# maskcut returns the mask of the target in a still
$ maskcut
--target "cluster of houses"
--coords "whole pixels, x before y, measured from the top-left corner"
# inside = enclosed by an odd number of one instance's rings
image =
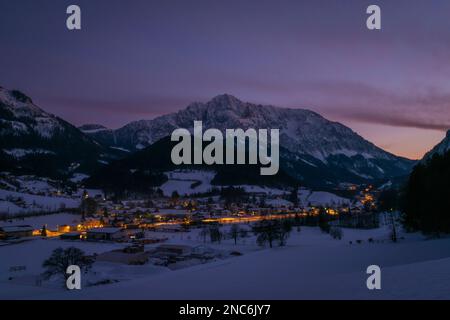
[[[33,236],[34,227],[27,225],[17,225],[15,226],[6,226],[0,227],[0,239],[22,238],[29,237]]]
[[[160,244],[160,245],[146,249],[141,245],[134,245],[121,249],[114,250],[100,254],[95,257],[97,261],[120,263],[131,265],[140,265],[148,263],[156,265],[168,267],[172,270],[207,262],[217,258],[223,258],[225,253],[217,251],[208,247],[200,246],[193,246],[178,244]]]
[[[102,193],[89,194],[85,191],[82,198],[86,200],[89,196],[94,199],[97,205],[95,211],[86,216],[83,222],[77,225],[67,226],[59,226],[57,230],[46,230],[44,234],[41,230],[35,230],[30,226],[24,225],[0,227],[0,239],[19,238],[34,236],[58,236],[65,240],[110,241],[131,241],[144,240],[142,230],[157,230],[167,232],[175,232],[184,231],[186,226],[210,223],[228,223],[251,222],[269,218],[284,217],[312,217],[317,216],[325,211],[330,216],[348,217],[353,216],[365,216],[367,208],[375,205],[375,192],[371,186],[367,186],[360,191],[356,197],[358,204],[342,204],[324,208],[315,206],[295,207],[280,196],[269,199],[270,205],[261,206],[252,201],[243,201],[239,203],[226,203],[217,196],[206,198],[153,198],[149,200],[130,200],[118,202],[108,201]]]

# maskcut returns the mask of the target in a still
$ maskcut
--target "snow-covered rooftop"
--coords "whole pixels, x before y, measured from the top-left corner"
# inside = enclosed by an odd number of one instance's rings
[[[87,231],[89,233],[100,233],[113,234],[121,231],[123,229],[121,228],[110,227],[107,227],[103,228],[94,228]]]
[[[0,231],[1,230],[4,232],[9,232],[7,233],[14,232],[20,232],[29,231],[33,231],[33,227],[28,225],[18,225],[14,226],[6,226],[0,227]]]

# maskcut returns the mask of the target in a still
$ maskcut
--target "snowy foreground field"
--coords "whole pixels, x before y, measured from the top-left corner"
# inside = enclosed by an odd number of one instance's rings
[[[36,239],[17,244],[0,246],[0,299],[7,299],[450,299],[450,239],[426,240],[418,234],[404,234],[405,239],[395,244],[388,241],[388,230],[383,228],[372,230],[356,230],[344,229],[344,240],[335,240],[317,228],[302,227],[301,232],[293,231],[286,247],[264,248],[256,246],[253,236],[240,240],[236,246],[232,240],[227,240],[218,245],[204,244],[195,231],[184,234],[167,234],[170,243],[181,243],[193,246],[204,245],[222,251],[232,250],[243,252],[242,256],[232,257],[176,270],[150,264],[135,266],[114,263],[96,262],[90,276],[100,279],[114,279],[117,283],[85,287],[78,291],[68,291],[62,288],[60,282],[44,282],[40,287],[35,284],[36,276],[43,271],[41,265],[55,247],[77,246],[89,254],[106,252],[114,249],[123,248],[124,244],[77,242],[64,241],[57,239]],[[366,286],[366,268],[372,264],[380,265],[382,289],[377,291],[369,291]],[[26,265],[27,270],[17,274],[11,275],[10,266]],[[56,219],[58,223],[66,219],[74,219],[69,214]],[[368,238],[373,238],[375,242],[369,243]],[[355,240],[363,240],[358,245]]]

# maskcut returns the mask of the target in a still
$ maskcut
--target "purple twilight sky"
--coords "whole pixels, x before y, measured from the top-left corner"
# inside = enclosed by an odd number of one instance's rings
[[[244,101],[290,107],[301,107],[313,110],[332,120],[340,121],[380,147],[399,155],[417,159],[444,137],[446,130],[450,128],[450,0],[397,0],[393,1],[337,0],[282,1],[246,0],[215,1],[211,0],[131,0],[0,0],[0,86],[19,89],[29,94],[40,107],[75,124],[100,123],[115,129],[133,120],[148,119],[183,108],[192,101],[206,101],[218,94],[229,93]],[[73,32],[65,29],[66,9],[69,4],[78,4],[82,11],[82,30]],[[368,31],[365,25],[366,9],[369,4],[378,4],[382,10],[382,31]]]

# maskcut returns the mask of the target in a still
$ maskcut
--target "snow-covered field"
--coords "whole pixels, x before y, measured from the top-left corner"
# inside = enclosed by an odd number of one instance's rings
[[[450,299],[450,253],[447,249],[450,245],[450,238],[427,240],[417,234],[401,234],[406,238],[397,243],[387,241],[389,230],[385,227],[373,230],[343,229],[344,240],[335,240],[317,228],[303,227],[299,233],[294,229],[286,247],[262,248],[255,245],[254,237],[240,239],[236,247],[231,239],[212,246],[208,241],[205,245],[216,249],[241,251],[244,255],[194,266],[174,271],[149,264],[141,266],[129,266],[107,263],[94,263],[94,271],[121,280],[117,283],[85,288],[79,291],[67,291],[58,287],[47,286],[37,287],[31,283],[5,280],[5,272],[11,265],[27,265],[27,271],[31,274],[42,271],[40,265],[55,247],[75,244],[87,252],[104,252],[121,246],[116,244],[74,243],[57,240],[36,240],[25,243],[0,247],[0,266],[2,275],[0,281],[0,298],[61,299],[315,299]],[[366,288],[367,277],[366,268],[373,264],[381,266],[381,290],[372,291]],[[170,243],[181,243],[191,245],[204,245],[195,230],[186,234],[167,234]],[[369,237],[375,241],[369,242]]]
[[[54,231],[58,226],[67,225],[75,225],[79,223],[81,219],[80,215],[73,214],[67,213],[57,213],[59,214],[39,215],[40,216],[25,217],[17,219],[4,221],[0,221],[0,227],[4,226],[25,225],[29,225],[36,229],[41,229],[45,224],[47,228]]]
[[[0,185],[3,186],[1,189],[26,193],[37,194],[52,194],[58,192],[57,184],[58,186],[59,182],[48,178],[25,175],[23,176],[14,176],[4,172],[0,172]]]
[[[196,193],[203,193],[211,191],[212,187],[211,182],[214,177],[215,173],[208,171],[199,171],[197,170],[187,171],[175,170],[177,171],[165,172],[169,180],[161,186],[161,189],[166,196],[171,196],[174,191],[176,191],[181,195],[188,195]]]
[[[285,194],[290,192],[288,190],[284,190],[262,186],[252,185],[240,185],[239,187],[243,188],[246,192],[251,193],[264,193],[267,195],[271,195],[276,196]]]
[[[0,213],[13,214],[27,213],[43,211],[53,211],[65,208],[75,208],[79,206],[80,200],[61,196],[62,197],[36,195],[27,193],[4,190],[0,189]],[[23,205],[19,205],[13,201],[21,203]]]
[[[79,173],[74,173],[71,179],[70,180],[71,182],[78,183],[82,182],[83,180],[89,177],[90,176],[85,174]]]
[[[352,202],[350,200],[336,195],[328,192],[319,191],[299,190],[299,196],[300,202],[305,206],[309,204],[313,206],[333,206],[348,205]]]
[[[14,176],[6,172],[0,172],[0,214],[6,214],[10,215],[48,212],[52,212],[67,208],[75,208],[80,205],[80,196],[69,196],[61,182],[47,178],[26,175],[20,176]]]
[[[213,180],[215,173],[211,171],[187,170],[177,170],[164,173],[168,176],[169,180],[161,186],[161,188],[166,196],[171,196],[174,191],[176,191],[181,195],[188,195],[208,192],[215,187],[220,189],[220,186],[215,186],[211,185],[211,181]],[[299,190],[299,197],[301,204],[305,206],[309,204],[316,206],[332,206],[347,205],[351,203],[350,200],[336,195],[332,193],[320,191],[312,191],[304,189]],[[291,190],[286,190],[254,185],[238,185],[249,193],[254,193],[265,194],[269,196],[279,196],[289,194]],[[283,205],[289,206],[291,204],[285,201]]]
[[[171,196],[172,192],[176,191],[181,195],[190,195],[192,194],[209,192],[214,188],[219,188],[222,186],[213,186],[211,183],[216,173],[212,171],[190,170],[174,170],[176,171],[165,172],[169,180],[161,186],[161,188],[166,196]],[[289,192],[284,190],[253,185],[238,185],[247,192],[252,193],[265,193],[268,195],[281,195]]]

